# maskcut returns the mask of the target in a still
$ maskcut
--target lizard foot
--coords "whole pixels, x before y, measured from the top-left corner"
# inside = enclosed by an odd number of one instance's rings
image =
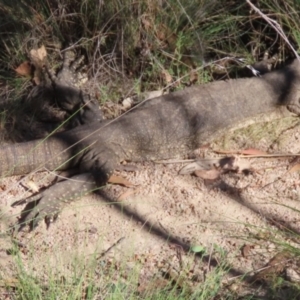
[[[37,226],[40,221],[44,219],[48,229],[51,223],[57,219],[59,213],[65,205],[96,189],[96,185],[92,175],[88,173],[84,173],[73,177],[65,181],[59,182],[43,191],[24,200],[16,201],[11,205],[14,206],[27,203],[23,210],[16,226],[16,231],[20,231],[27,225],[29,225],[31,231]]]
[[[87,77],[83,79],[84,75],[79,70],[82,68],[83,56],[81,56],[77,59],[75,59],[75,53],[71,51],[65,51],[63,55],[63,63],[61,68],[56,75],[53,71],[49,70],[47,66],[45,66],[45,81],[44,83],[34,87],[27,99],[27,103],[37,112],[36,114],[38,119],[44,122],[61,122],[67,120],[65,128],[70,129],[79,125],[88,124],[94,122],[98,122],[103,120],[102,110],[100,110],[98,101],[91,96],[82,92],[80,87],[87,79]]]
[[[64,52],[63,57],[63,64],[61,69],[56,76],[51,78],[54,90],[56,101],[60,108],[67,112],[71,118],[69,128],[73,128],[77,126],[103,120],[102,112],[99,108],[98,102],[89,95],[83,93],[80,88],[83,82],[87,81],[87,77],[83,78],[81,70],[85,67],[82,63],[84,59],[84,55],[75,59],[75,53],[69,50]]]
[[[56,76],[52,73],[50,73],[50,77],[52,81],[53,84],[57,84],[57,83],[71,87],[79,89],[83,82],[87,81],[87,75],[82,73],[85,66],[83,63],[84,59],[84,56],[82,55],[77,58],[76,59],[76,55],[72,50],[68,50],[63,52],[63,62],[62,67],[59,71]]]

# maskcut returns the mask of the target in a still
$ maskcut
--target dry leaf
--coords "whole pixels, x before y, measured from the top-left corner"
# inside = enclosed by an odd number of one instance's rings
[[[226,170],[232,170],[230,171],[236,170],[236,165],[235,167],[236,159],[236,158],[232,156],[228,156],[224,157],[220,159],[219,160],[219,165],[218,165],[221,169]]]
[[[46,49],[44,45],[43,44],[40,48],[36,49],[32,49],[30,52],[30,58],[32,62],[36,68],[42,68],[44,64],[45,60],[45,59],[47,55]]]
[[[288,173],[291,173],[300,171],[300,164],[299,163],[294,165],[288,170]]]
[[[288,281],[298,284],[300,283],[300,276],[299,271],[297,268],[296,270],[291,267],[287,267],[289,268],[286,268],[285,273],[286,271],[286,277]]]
[[[127,110],[128,109],[130,109],[133,105],[134,101],[132,97],[127,97],[129,98],[125,98],[122,102],[123,107]]]
[[[31,190],[31,191],[35,193],[39,192],[39,188],[36,184],[36,183],[31,180],[28,180],[26,183],[27,188]]]
[[[167,70],[164,69],[162,72],[163,77],[164,75],[165,80],[167,83],[171,83],[173,80],[172,76],[170,74]]]
[[[196,175],[196,176],[206,180],[215,180],[219,178],[220,174],[220,172],[216,169],[212,169],[210,170],[198,170],[193,173]]]
[[[292,258],[290,253],[283,251],[278,253],[266,264],[266,265],[263,269],[253,276],[253,281],[265,281],[267,282],[273,278],[277,277],[283,272],[291,258]]]
[[[184,166],[179,172],[180,175],[183,175],[190,174],[197,170],[209,170],[220,165],[220,159],[211,158],[213,159],[208,158],[206,159],[198,159],[195,161]]]
[[[190,174],[196,171],[197,170],[202,169],[204,168],[201,168],[197,162],[193,162],[191,163],[190,163],[186,165],[181,169],[180,168],[179,174],[181,175],[185,175]]]
[[[126,187],[132,187],[135,185],[131,183],[131,182],[124,178],[120,176],[114,175],[112,175],[108,180],[109,183],[122,185]]]
[[[146,31],[148,31],[151,27],[152,29],[152,27],[151,23],[149,19],[147,19],[147,15],[142,15],[141,20],[142,23]]]
[[[238,172],[239,173],[248,170],[250,171],[251,169],[251,165],[249,161],[245,159],[239,158],[237,158],[232,161],[232,165],[225,166],[224,169],[225,169]]]
[[[215,180],[219,178],[220,174],[226,171],[230,171],[239,172],[250,169],[250,165],[248,161],[241,159],[237,159],[233,157],[225,157],[218,159],[205,159],[197,161],[197,164],[193,163],[188,165],[183,168],[180,172],[186,172],[190,171],[194,168],[194,174],[197,176],[207,180]]]
[[[29,61],[24,61],[26,62],[21,63],[15,70],[18,75],[25,76],[31,76],[32,72],[32,66]]]
[[[198,78],[198,74],[196,70],[191,70],[189,74],[190,83],[192,83],[192,84],[197,82]]]
[[[241,151],[240,150],[240,154],[247,155],[267,155],[268,153],[264,151],[259,150],[254,148],[247,148],[249,149],[245,149]]]
[[[254,247],[248,244],[244,244],[241,249],[242,256],[245,258],[248,258],[251,253],[251,252],[253,248]]]

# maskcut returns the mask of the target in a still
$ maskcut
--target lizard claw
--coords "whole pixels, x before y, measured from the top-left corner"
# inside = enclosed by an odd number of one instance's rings
[[[50,224],[56,221],[57,217],[63,206],[66,201],[60,198],[52,199],[48,197],[52,194],[48,194],[46,189],[45,191],[36,195],[30,197],[25,200],[27,203],[25,207],[21,213],[21,215],[18,221],[17,227],[17,231],[21,231],[26,225],[29,225],[30,231],[34,230],[37,226],[40,221],[44,219],[48,230]],[[20,205],[20,204],[24,203],[24,199],[23,201],[18,201],[12,204],[12,206]]]
[[[11,206],[21,205],[19,204],[27,203],[21,214],[17,226],[16,224],[17,231],[21,231],[28,224],[31,230],[35,229],[40,221],[44,219],[48,229],[50,224],[56,220],[59,213],[65,205],[86,194],[92,191],[97,187],[91,174],[87,173],[82,173],[84,174],[77,175],[65,181],[59,182],[43,191],[24,200],[14,202]]]

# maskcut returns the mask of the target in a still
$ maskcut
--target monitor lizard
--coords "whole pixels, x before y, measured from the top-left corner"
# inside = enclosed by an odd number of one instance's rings
[[[300,80],[300,63],[296,60],[289,65],[279,70],[271,72],[259,77],[221,81],[191,87],[146,101],[135,107],[126,113],[111,121],[94,122],[80,126],[70,130],[54,134],[43,140],[39,140],[5,146],[0,148],[0,172],[2,176],[7,176],[19,174],[26,174],[43,166],[51,170],[64,170],[77,166],[81,173],[68,180],[60,182],[29,198],[29,203],[36,203],[35,207],[29,211],[27,205],[21,219],[26,224],[35,219],[34,224],[45,217],[56,215],[62,208],[64,204],[69,202],[81,195],[104,185],[118,164],[123,161],[152,161],[186,156],[195,149],[231,128],[239,126],[251,121],[279,118],[290,112],[299,115],[299,105],[300,93],[298,87]]]

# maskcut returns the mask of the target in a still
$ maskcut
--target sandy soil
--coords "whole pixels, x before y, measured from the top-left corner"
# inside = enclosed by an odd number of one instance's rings
[[[115,185],[106,186],[100,193],[91,194],[65,207],[57,221],[47,230],[45,224],[40,224],[35,231],[18,233],[17,239],[21,244],[21,259],[27,269],[43,278],[48,278],[50,271],[67,277],[75,272],[74,262],[83,258],[83,265],[95,260],[107,263],[118,261],[124,263],[124,273],[130,273],[139,264],[139,283],[170,267],[178,271],[187,270],[199,279],[190,283],[201,282],[206,270],[213,270],[213,265],[219,265],[226,262],[231,268],[226,280],[237,276],[260,269],[281,250],[281,243],[285,242],[299,248],[299,238],[290,232],[300,232],[300,184],[299,171],[300,158],[293,156],[244,158],[234,155],[236,163],[240,166],[247,164],[251,172],[223,172],[217,180],[203,179],[192,174],[182,175],[177,174],[185,163],[159,164],[150,162],[137,164],[137,172],[123,172],[119,173],[133,184],[132,188]],[[294,118],[292,121],[268,123],[237,131],[211,144],[209,149],[202,152],[200,159],[218,157],[211,149],[241,150],[250,147],[273,153],[299,153],[300,126]],[[13,177],[2,180],[1,210],[3,215],[1,225],[2,233],[15,221],[22,207],[13,208],[9,206],[17,199],[30,195],[26,188],[17,181],[22,177]],[[0,245],[1,275],[13,274],[15,269],[15,259],[6,252],[12,247],[10,237],[5,237]],[[204,257],[196,262],[187,250],[194,245],[203,247]],[[31,180],[40,187],[44,185],[43,179],[48,172],[35,173]],[[285,268],[292,268],[287,262]]]

